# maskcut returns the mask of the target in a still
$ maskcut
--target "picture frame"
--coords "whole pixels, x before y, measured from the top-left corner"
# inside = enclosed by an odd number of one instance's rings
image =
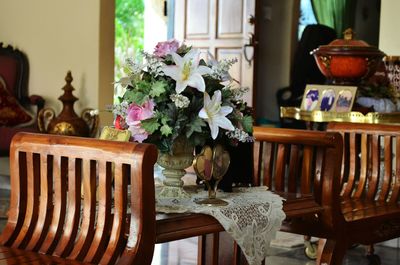
[[[352,109],[357,90],[357,86],[349,86],[327,85],[322,85],[308,84],[304,92],[302,101],[300,109],[307,111],[317,111],[340,112],[350,112]]]

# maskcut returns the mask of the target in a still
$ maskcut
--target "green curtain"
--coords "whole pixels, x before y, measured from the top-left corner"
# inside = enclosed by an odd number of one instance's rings
[[[357,0],[312,0],[312,4],[315,15],[317,20],[319,24],[323,24],[330,27],[334,28],[340,38],[343,36],[343,32],[348,28],[354,28],[354,22]]]

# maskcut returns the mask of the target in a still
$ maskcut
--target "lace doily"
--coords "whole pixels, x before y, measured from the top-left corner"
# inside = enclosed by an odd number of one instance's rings
[[[282,198],[279,196],[268,191],[266,187],[252,187],[250,188],[237,188],[231,193],[227,193],[221,192],[217,193],[217,197],[228,202],[228,206],[211,206],[196,204],[195,201],[199,199],[207,198],[208,194],[207,191],[191,191],[192,198],[188,200],[182,199],[157,199],[156,204],[156,208],[157,212],[172,213],[180,213],[187,212],[207,214],[212,216],[219,221],[224,228],[233,238],[241,248],[249,264],[249,265],[260,264],[265,259],[271,240],[275,237],[276,233],[280,228],[285,215],[282,209]]]

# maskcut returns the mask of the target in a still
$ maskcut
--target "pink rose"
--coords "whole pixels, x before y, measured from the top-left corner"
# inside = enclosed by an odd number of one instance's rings
[[[171,40],[163,42],[158,42],[154,50],[154,55],[158,57],[163,57],[173,52],[175,52],[178,50],[179,46],[179,42],[174,39]]]
[[[144,129],[140,127],[140,123],[139,125],[130,125],[128,128],[129,132],[130,130],[134,141],[141,143],[148,138],[148,134]]]
[[[141,127],[141,123],[140,121],[148,119],[154,116],[154,108],[155,104],[152,100],[148,100],[150,101],[145,102],[142,106],[132,103],[129,107],[127,112],[126,123],[129,127],[128,129],[131,131],[133,139],[138,142],[143,142],[143,140],[147,139],[148,135],[148,133],[142,128]]]

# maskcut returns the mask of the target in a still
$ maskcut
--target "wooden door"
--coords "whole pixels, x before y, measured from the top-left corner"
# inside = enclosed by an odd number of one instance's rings
[[[255,51],[254,47],[255,41],[255,0],[175,0],[175,11],[174,30],[175,38],[180,41],[185,41],[186,44],[200,49],[205,52],[209,51],[217,60],[237,58],[238,62],[232,67],[230,73],[232,77],[239,81],[241,86],[249,88],[249,92],[245,95],[245,99],[249,106],[254,106],[254,59]],[[246,49],[246,55],[243,53]]]

